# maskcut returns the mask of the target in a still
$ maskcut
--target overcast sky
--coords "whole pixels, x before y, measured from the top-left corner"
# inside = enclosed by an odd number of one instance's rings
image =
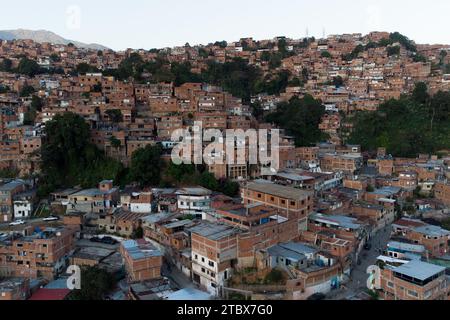
[[[266,39],[278,36],[300,38],[306,35],[319,37],[330,34],[377,31],[399,31],[419,43],[429,43],[450,44],[450,37],[448,17],[450,10],[450,0],[296,0],[98,0],[41,0],[37,1],[5,0],[0,11],[0,30],[21,28],[50,30],[68,39],[91,43],[96,42],[117,50],[129,48],[142,48],[147,49],[183,45],[187,42],[191,44],[205,44],[219,40],[233,41],[245,37],[253,37],[257,39]]]

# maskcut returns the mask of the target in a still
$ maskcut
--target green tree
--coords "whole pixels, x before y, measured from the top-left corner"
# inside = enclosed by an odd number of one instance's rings
[[[218,190],[219,186],[219,184],[213,174],[205,171],[201,176],[200,179],[200,185],[205,188],[213,191]]]
[[[42,111],[43,104],[43,100],[39,97],[35,95],[32,96],[31,108],[32,108],[38,111]]]
[[[54,53],[50,55],[50,60],[53,62],[57,62],[61,61],[61,59],[59,55],[55,53]]]
[[[103,269],[96,267],[83,267],[81,271],[81,289],[72,291],[66,299],[68,300],[89,301],[97,301],[104,300],[105,296],[115,288],[116,282],[113,275]]]
[[[320,101],[316,100],[311,95],[305,95],[305,97],[301,99],[297,97],[292,98],[288,103],[280,103],[277,107],[277,111],[270,114],[266,117],[266,121],[275,124],[281,128],[285,129],[288,134],[294,136],[297,147],[306,146],[310,146],[327,138],[327,136],[320,131],[318,127],[325,112],[325,108]]]
[[[140,226],[134,230],[132,235],[131,238],[134,239],[142,239],[144,236],[144,231],[142,227]]]
[[[330,53],[331,52],[326,51],[322,51],[321,56],[323,58],[328,58],[328,59],[332,57]]]
[[[27,97],[34,93],[35,91],[34,87],[29,85],[25,85],[21,90],[20,92],[20,96],[23,97]]]
[[[344,85],[344,81],[342,77],[341,76],[337,76],[333,78],[333,85],[337,88],[338,88]]]
[[[25,113],[24,118],[24,125],[33,125],[35,124],[35,120],[38,112],[42,111],[43,103],[42,99],[35,95],[33,95],[31,104],[29,110]]]
[[[227,41],[219,41],[221,42],[216,42],[215,41],[214,46],[218,46],[222,48],[226,48],[228,45]]]
[[[202,80],[200,76],[191,72],[191,64],[187,62],[188,63],[172,63],[170,71],[174,78],[174,82],[175,86],[180,86],[185,83],[190,82],[198,83],[203,81]]]
[[[115,137],[113,136],[111,136],[109,140],[110,140],[111,146],[116,149],[119,149],[121,146],[121,141]]]
[[[83,62],[83,63],[78,64],[75,69],[76,73],[81,74],[91,73],[95,73],[100,71],[99,69],[93,66]]]
[[[161,181],[161,173],[163,165],[161,157],[162,155],[162,150],[160,146],[149,146],[138,150],[133,153],[130,168],[130,177],[132,181],[139,183],[141,187],[158,186]]]
[[[111,110],[107,110],[106,113],[111,121],[114,123],[118,123],[123,122],[123,117],[122,113],[120,109],[109,109]]]
[[[52,120],[46,123],[45,130],[45,138],[41,147],[42,165],[42,174],[41,179],[42,183],[39,191],[40,195],[45,195],[57,188],[64,187],[72,187],[76,185],[80,185],[86,188],[96,186],[99,181],[107,179],[116,181],[120,183],[122,173],[124,169],[121,163],[109,158],[105,157],[103,152],[90,142],[90,130],[88,125],[81,116],[71,113],[57,114]]]
[[[199,48],[198,50],[199,56],[205,59],[208,58],[210,53],[209,52],[209,51],[204,48]]]
[[[235,197],[239,195],[240,187],[239,183],[228,180],[223,180],[225,181],[221,181],[220,184],[219,190],[217,190],[230,197]]]
[[[0,86],[0,94],[4,94],[9,92],[10,90],[9,86],[1,85]]]
[[[398,46],[391,46],[387,48],[388,57],[389,56],[398,55],[400,54],[400,49],[402,49]]]
[[[33,77],[39,73],[40,72],[40,68],[37,62],[33,60],[23,57],[20,61],[17,70],[18,73]]]
[[[12,62],[11,60],[7,58],[3,58],[2,62],[0,64],[0,71],[5,72],[10,72],[12,69]]]
[[[414,100],[419,103],[423,104],[427,102],[430,97],[429,97],[427,84],[423,82],[420,82],[416,84],[412,94]]]
[[[282,272],[280,270],[276,269],[272,269],[270,273],[267,274],[264,281],[267,284],[281,284],[284,280],[284,276]]]
[[[353,129],[348,142],[358,144],[368,151],[373,151],[380,147],[385,147],[390,154],[399,157],[414,157],[421,153],[430,154],[450,147],[450,92],[439,92],[432,97],[428,97],[426,86],[419,83],[411,96],[402,96],[399,100],[392,99],[380,105],[378,110],[374,112],[361,112],[353,117]]]
[[[225,90],[237,97],[243,98],[244,102],[249,103],[251,96],[257,93],[257,84],[261,81],[262,73],[260,69],[254,66],[249,65],[248,61],[240,58],[236,58],[231,61],[228,61],[224,63],[220,63],[212,61],[207,61],[208,67],[202,74],[202,78],[204,82],[221,86]]]
[[[187,180],[192,177],[195,173],[196,172],[195,167],[194,165],[189,165],[185,164],[177,165],[172,162],[170,162],[166,171],[166,174],[177,183],[181,183],[185,180]]]

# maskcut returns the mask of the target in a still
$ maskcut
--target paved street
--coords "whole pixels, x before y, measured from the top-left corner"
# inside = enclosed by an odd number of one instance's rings
[[[381,252],[379,251],[385,249],[390,238],[392,227],[389,226],[381,230],[378,233],[374,235],[370,242],[372,245],[371,251],[363,250],[361,253],[361,264],[355,266],[351,273],[351,280],[347,283],[339,290],[334,291],[327,295],[327,299],[334,300],[341,300],[355,295],[362,291],[366,291],[367,287],[366,283],[369,275],[366,272],[368,267],[375,264]]]
[[[174,266],[167,263],[164,263],[162,267],[162,275],[170,279],[179,289],[188,288],[197,288],[195,284],[184,274],[177,268]]]

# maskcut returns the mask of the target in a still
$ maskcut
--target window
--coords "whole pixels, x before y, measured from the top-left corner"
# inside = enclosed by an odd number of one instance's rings
[[[198,260],[198,255],[195,255],[195,260]]]
[[[201,259],[203,263],[205,262],[205,258],[203,258]]]
[[[209,266],[214,267],[215,265],[213,261],[209,261]]]
[[[418,297],[418,293],[416,291],[408,290],[407,292],[409,296],[417,298]]]
[[[389,281],[388,283],[387,281],[387,287],[390,288],[394,288],[394,283]]]
[[[295,206],[296,204],[296,202],[295,201],[291,201],[290,204],[291,206]]]

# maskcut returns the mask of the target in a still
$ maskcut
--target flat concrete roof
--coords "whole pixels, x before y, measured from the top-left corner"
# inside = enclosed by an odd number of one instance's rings
[[[244,189],[246,189],[254,191],[268,194],[287,199],[298,200],[312,195],[312,192],[307,191],[275,184],[273,183],[268,183],[252,182],[247,185]]]
[[[393,269],[394,272],[401,274],[423,281],[428,279],[446,270],[446,268],[432,264],[416,260],[413,260],[403,265]]]
[[[202,222],[202,223],[194,227],[189,229],[190,232],[204,237],[214,241],[219,240],[226,237],[232,236],[240,231],[235,228],[227,225],[215,223],[206,222]]]

